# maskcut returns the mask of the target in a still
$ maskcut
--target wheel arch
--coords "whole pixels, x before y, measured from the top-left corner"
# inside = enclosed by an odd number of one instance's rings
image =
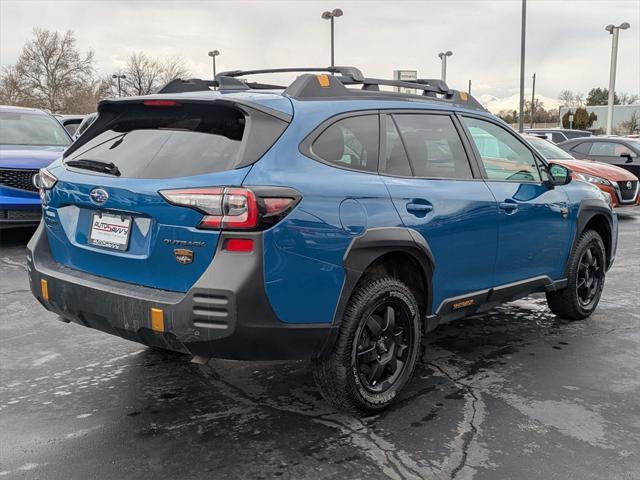
[[[388,274],[405,282],[414,293],[420,309],[421,321],[424,325],[424,318],[431,312],[433,295],[432,288],[432,278],[435,267],[435,261],[427,241],[417,231],[402,227],[370,228],[363,234],[353,239],[344,254],[343,261],[345,272],[344,281],[334,315],[333,326],[337,327],[340,323],[346,306],[360,280],[368,273]],[[323,348],[322,355],[330,351],[339,329],[333,328],[333,333]]]
[[[589,200],[584,200],[581,204],[577,215],[576,234],[573,240],[571,251],[572,256],[576,245],[581,235],[588,230],[594,230],[599,234],[605,246],[605,251],[607,262],[607,270],[612,264],[614,243],[613,234],[614,229],[611,209],[604,202]],[[568,267],[571,255],[568,260],[565,272]]]

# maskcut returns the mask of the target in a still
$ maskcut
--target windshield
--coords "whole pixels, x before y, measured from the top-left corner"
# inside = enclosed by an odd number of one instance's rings
[[[543,156],[547,160],[551,160],[555,159],[562,160],[572,160],[575,158],[560,148],[548,141],[544,139],[538,138],[527,138],[530,144],[532,144]]]
[[[0,112],[0,144],[7,145],[59,146],[66,146],[71,143],[70,139],[63,126],[56,120],[48,115],[16,112]]]

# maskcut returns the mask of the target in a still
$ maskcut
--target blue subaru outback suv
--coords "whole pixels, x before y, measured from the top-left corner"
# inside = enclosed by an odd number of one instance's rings
[[[389,406],[412,376],[422,337],[440,324],[534,292],[545,292],[552,311],[563,318],[580,319],[589,316],[597,306],[617,246],[617,220],[606,198],[592,185],[573,180],[567,168],[549,163],[509,127],[485,111],[474,98],[435,79],[406,82],[366,78],[354,67],[336,67],[224,72],[213,81],[175,80],[155,95],[102,101],[95,121],[59,160],[38,175],[45,215],[27,249],[31,289],[42,305],[62,318],[154,347],[201,356],[244,360],[309,359],[323,396],[338,409],[373,413]],[[283,87],[238,79],[255,73],[302,72],[291,85]],[[421,94],[394,93],[380,86],[410,88]]]

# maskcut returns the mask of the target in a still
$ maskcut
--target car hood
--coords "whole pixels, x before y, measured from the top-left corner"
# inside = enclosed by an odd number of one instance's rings
[[[601,162],[586,160],[555,160],[555,159],[550,162],[560,164],[576,172],[588,174],[615,181],[638,180],[636,176],[624,169],[619,167]]]
[[[47,166],[62,155],[66,147],[56,146],[39,146],[5,145],[0,145],[0,168],[37,169]]]

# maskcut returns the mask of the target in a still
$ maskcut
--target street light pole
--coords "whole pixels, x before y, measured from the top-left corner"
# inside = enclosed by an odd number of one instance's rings
[[[123,74],[114,74],[113,73],[112,78],[117,79],[118,91],[118,97],[121,97],[121,80],[126,79],[126,76]]]
[[[220,55],[220,52],[217,50],[213,50],[208,52],[208,57],[209,55],[212,59],[213,78],[215,81],[216,73],[216,56]]]
[[[330,43],[331,47],[331,67],[335,67],[334,46],[334,19],[343,15],[343,11],[340,9],[335,9],[331,11],[326,11],[322,13],[321,18],[330,20],[331,24],[331,31],[330,29],[331,39]]]
[[[533,74],[532,92],[531,111],[530,116],[531,114],[530,123],[530,128],[534,128],[534,122],[535,102],[535,89],[536,77],[536,73]]]
[[[618,45],[619,29],[625,30],[631,27],[626,21],[618,26],[608,25],[604,28],[612,35],[612,47],[609,84],[608,99],[607,121],[606,128],[606,135],[612,135],[613,117],[613,113],[615,97],[615,84],[616,70]]]
[[[524,105],[525,61],[525,49],[526,27],[526,0],[522,0],[522,8],[521,31],[521,48],[520,71],[520,97],[519,106],[520,110],[519,112],[518,131],[522,134],[524,127]]]
[[[438,53],[438,56],[441,60],[441,80],[446,83],[446,71],[447,57],[449,57],[453,55],[452,51],[445,51],[447,52],[442,52]]]

